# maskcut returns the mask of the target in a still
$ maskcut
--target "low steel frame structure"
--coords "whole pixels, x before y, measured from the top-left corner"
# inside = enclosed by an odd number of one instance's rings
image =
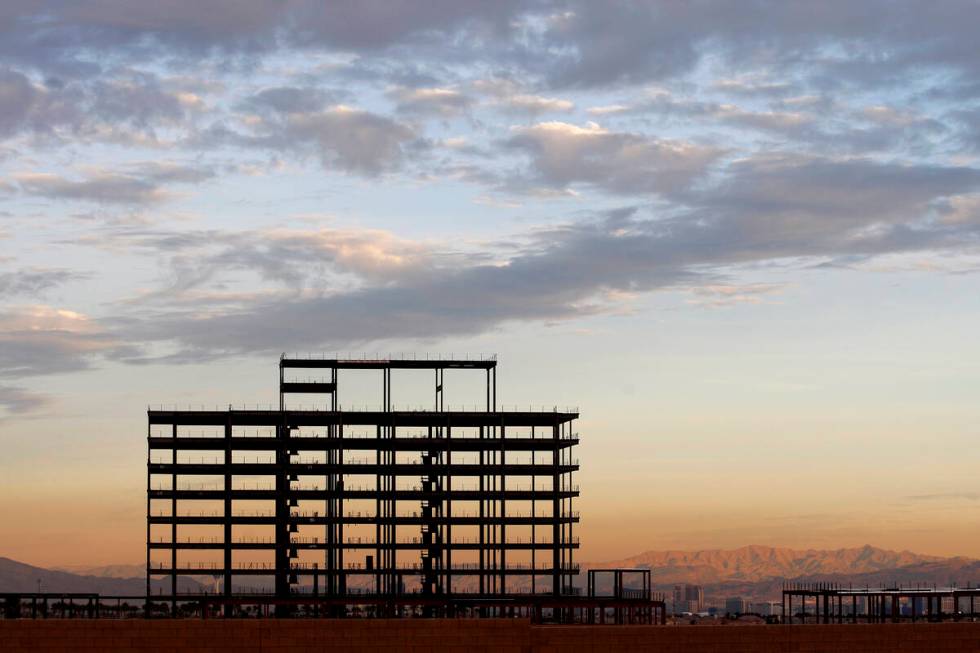
[[[429,612],[443,614],[456,600],[523,600],[529,596],[572,597],[577,593],[571,582],[579,570],[572,553],[580,546],[572,531],[579,518],[572,505],[579,492],[571,480],[579,467],[571,452],[580,440],[572,425],[579,414],[574,410],[502,411],[497,408],[496,356],[457,358],[311,358],[281,356],[279,363],[279,410],[148,410],[147,517],[147,601],[169,603],[173,613],[179,601],[195,598],[178,591],[179,576],[214,577],[224,607],[250,592],[241,579],[272,577],[272,597],[280,607],[296,601],[361,603],[438,598]],[[394,410],[392,402],[392,374],[397,370],[426,370],[433,374],[431,410]],[[445,370],[471,370],[485,374],[485,407],[475,410],[447,410],[444,404]],[[373,410],[343,410],[339,400],[342,374],[350,370],[373,370],[381,376],[381,405]],[[292,395],[312,395],[321,402],[310,410],[291,407]],[[264,538],[241,537],[237,531],[257,526],[272,532]],[[151,579],[169,579],[170,594],[152,594]],[[186,532],[204,528],[221,532],[208,538],[187,538]],[[250,501],[265,507],[256,513],[237,509]],[[186,559],[195,554],[220,558],[207,563]],[[272,554],[265,562],[244,561],[242,557]],[[187,510],[195,504],[213,506],[211,513]],[[266,486],[250,487],[249,479],[265,480]],[[465,531],[475,534],[469,540],[454,534]],[[193,484],[210,477],[211,485]],[[315,378],[295,378],[302,372]]]
[[[611,605],[600,605],[586,612],[586,623],[607,623],[620,625],[638,623],[666,623],[666,606],[665,597],[652,592],[651,572],[650,568],[605,568],[588,570],[588,580],[587,595],[592,599],[608,601]],[[657,607],[647,607],[643,604],[656,604]],[[639,606],[632,604],[636,601],[642,602]]]
[[[807,602],[812,600],[813,610],[813,623],[878,623],[921,620],[936,621],[968,619],[975,620],[980,618],[980,588],[944,588],[908,587],[854,588],[832,583],[794,583],[784,587],[782,592],[784,623],[792,623],[796,619],[805,624],[809,616],[806,610]],[[953,611],[943,612],[943,600],[952,601]],[[794,597],[800,610],[799,617],[794,611]],[[908,614],[903,614],[902,602],[910,609]],[[965,608],[968,600],[968,611],[959,609]]]

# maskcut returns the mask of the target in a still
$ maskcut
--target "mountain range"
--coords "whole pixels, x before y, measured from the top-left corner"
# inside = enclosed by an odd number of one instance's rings
[[[735,595],[754,601],[778,600],[783,582],[789,580],[800,582],[831,582],[861,586],[870,586],[917,583],[926,585],[975,584],[980,581],[980,560],[963,557],[940,557],[905,551],[894,551],[869,546],[828,550],[809,549],[803,550],[755,545],[729,550],[669,551],[649,551],[623,559],[598,563],[584,563],[577,584],[585,585],[587,569],[610,568],[649,568],[655,590],[669,593],[676,584],[695,584],[703,586],[707,603],[717,603]],[[145,591],[144,566],[137,563],[105,566],[68,566],[51,569],[40,568],[0,557],[0,592],[35,592],[40,578],[42,592],[98,592],[105,595],[142,595]],[[180,578],[181,591],[199,591],[204,587],[198,578]],[[153,591],[166,590],[164,580],[152,582]]]
[[[145,566],[131,565],[90,568],[84,568],[80,574],[58,569],[48,569],[19,562],[0,556],[0,593],[11,592],[33,593],[39,591],[47,593],[97,593],[109,596],[144,596],[146,592]],[[178,582],[178,591],[191,592],[200,591],[201,585],[192,579],[181,578]],[[151,588],[154,593],[167,590],[164,581],[154,580],[151,584]],[[119,567],[128,571],[126,576],[113,575],[110,570],[116,569],[119,574]]]
[[[787,579],[820,575],[846,575],[861,574],[945,561],[968,560],[964,558],[945,558],[904,551],[897,552],[867,545],[862,547],[831,550],[798,550],[757,545],[751,545],[731,550],[669,551],[650,551],[620,560],[588,565],[593,568],[607,567],[650,568],[654,583],[688,583],[705,584],[729,581],[754,582],[777,578]]]
[[[654,589],[669,594],[676,584],[695,584],[703,586],[706,603],[718,604],[726,598],[737,596],[752,601],[778,600],[783,582],[829,582],[859,586],[872,586],[904,584],[943,585],[977,583],[980,579],[980,560],[963,557],[943,557],[920,554],[908,551],[894,551],[870,546],[829,550],[808,549],[803,550],[755,545],[729,550],[672,551],[650,551],[624,559],[596,564],[583,564],[583,568],[649,568]]]

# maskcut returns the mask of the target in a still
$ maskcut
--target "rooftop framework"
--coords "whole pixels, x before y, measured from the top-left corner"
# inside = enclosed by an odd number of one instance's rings
[[[576,512],[572,507],[579,490],[573,485],[576,412],[496,410],[496,358],[438,359],[335,359],[282,357],[279,368],[280,410],[148,410],[147,522],[147,596],[152,578],[169,579],[171,609],[187,594],[178,592],[178,577],[211,577],[226,606],[232,598],[266,587],[280,601],[304,595],[327,599],[350,596],[383,598],[411,594],[436,597],[501,598],[540,595],[563,597],[573,593]],[[338,404],[342,370],[373,370],[380,373],[381,405],[379,410],[345,411]],[[451,411],[443,405],[446,369],[485,371],[485,405],[478,410]],[[392,372],[407,369],[432,371],[432,410],[392,410]],[[314,409],[294,409],[291,399],[299,395],[313,395]],[[297,380],[297,368],[307,377]]]

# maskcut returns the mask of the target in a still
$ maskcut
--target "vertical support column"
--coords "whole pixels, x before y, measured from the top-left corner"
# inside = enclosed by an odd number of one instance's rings
[[[493,404],[492,406],[493,412],[497,412],[497,407],[496,374],[496,365],[492,369],[493,385],[492,394]]]
[[[152,476],[150,468],[152,450],[150,447],[150,440],[152,433],[152,427],[148,414],[147,425],[147,464],[146,487],[146,599],[144,607],[144,617],[149,618],[151,614],[150,602],[152,593],[151,588],[151,525],[150,521],[151,513],[151,497],[150,493],[152,488]],[[175,520],[175,516],[171,515],[171,520]]]
[[[558,490],[560,484],[559,473],[559,426],[556,418],[552,431],[552,514],[553,518],[552,539],[552,594],[557,597],[561,592],[561,529],[563,525]]]
[[[325,546],[323,553],[323,560],[325,572],[325,592],[328,596],[336,594],[335,579],[335,564],[339,544],[336,539],[336,530],[335,525],[337,517],[335,509],[337,487],[335,466],[337,462],[337,457],[335,447],[335,428],[334,424],[327,424],[326,429],[326,443],[323,450],[326,469],[324,475],[325,492],[323,505],[325,517],[323,531]],[[320,574],[314,574],[315,580]]]
[[[223,593],[226,598],[230,598],[232,594],[232,478],[231,470],[232,460],[232,431],[231,418],[229,414],[224,427],[224,487],[223,551],[224,584]],[[225,603],[225,616],[231,616],[232,605]]]
[[[379,423],[376,427],[376,447],[375,452],[376,460],[375,499],[376,503],[375,512],[375,575],[375,592],[380,595],[384,593],[384,580],[382,572],[384,564],[382,542],[382,533],[384,510],[382,499],[384,484],[384,478],[381,473],[383,465],[383,450],[382,427]]]
[[[281,413],[279,423],[276,427],[275,474],[275,533],[274,537],[275,545],[274,553],[275,561],[275,595],[277,599],[289,598],[290,560],[289,556],[290,536],[289,478],[287,472],[289,457],[289,442],[290,434],[287,414]],[[289,611],[286,605],[276,605],[274,613],[278,616],[287,616]]]
[[[335,459],[337,467],[335,482],[334,512],[337,525],[334,538],[335,542],[335,565],[336,585],[330,589],[341,595],[347,595],[347,576],[344,570],[345,536],[344,519],[344,492],[345,488],[344,473],[344,459],[345,455],[343,445],[344,425],[338,413],[338,367],[332,366],[331,373],[332,391],[330,397],[330,409],[336,419],[335,431],[338,441],[335,451]],[[346,612],[343,608],[336,610],[340,617]]]
[[[423,479],[423,486],[428,495],[423,506],[423,515],[427,517],[427,523],[423,528],[423,540],[427,546],[425,566],[429,574],[425,576],[426,590],[440,595],[446,588],[445,559],[449,554],[447,539],[444,535],[443,516],[443,501],[447,498],[443,491],[444,459],[443,428],[447,434],[450,428],[448,419],[445,425],[429,426],[428,437],[436,441],[439,446],[430,446],[429,450],[423,453],[423,463],[428,467],[427,474]],[[434,368],[435,383],[434,410],[438,413],[444,412],[444,369],[438,367]]]
[[[344,505],[345,483],[343,470],[345,453],[344,446],[344,425],[338,416],[338,451],[337,456],[340,469],[339,473],[337,505],[338,519],[338,560],[337,565],[339,572],[339,585],[338,590],[341,595],[347,595],[347,576],[344,571],[345,557],[345,509]]]
[[[432,439],[437,427],[429,425],[427,429],[427,439],[430,447],[422,452],[422,464],[423,468],[422,485],[423,498],[421,507],[422,513],[421,537],[423,546],[422,553],[422,593],[428,595],[434,593],[436,584],[434,567],[435,563],[434,558],[437,554],[434,520],[435,487],[433,481],[433,448]],[[427,611],[426,616],[431,616],[431,611]]]
[[[446,473],[446,508],[443,521],[446,530],[445,541],[446,562],[445,573],[445,593],[450,596],[453,594],[452,584],[452,574],[453,566],[452,555],[453,551],[452,528],[452,487],[453,473]],[[452,425],[447,423],[445,455],[448,457],[445,463],[451,467],[453,463],[452,458]]]
[[[485,511],[486,502],[485,495],[485,481],[486,477],[484,473],[485,467],[485,427],[481,425],[479,429],[480,448],[479,453],[480,470],[479,483],[480,496],[479,505],[479,571],[478,575],[479,581],[479,593],[482,595],[486,593],[486,586],[485,575],[487,564],[486,545],[486,535],[487,527]],[[489,389],[488,391],[488,406],[489,404]]]
[[[623,621],[623,613],[622,606],[618,604],[622,598],[622,572],[616,569],[613,573],[613,593],[616,600],[617,598],[617,605],[614,610],[614,622],[618,625],[622,625]]]
[[[492,481],[492,476],[488,476],[483,473],[485,466],[491,463],[491,451],[481,445],[480,454],[480,464],[481,468],[480,483],[480,570],[479,577],[480,593],[484,594],[492,590],[491,582],[493,577],[491,573],[493,553],[487,550],[486,545],[494,540],[492,535],[497,526],[491,519],[489,524],[487,518],[493,515],[491,500],[484,499],[488,481]],[[487,413],[496,412],[495,371],[489,366],[486,370],[486,409]],[[489,438],[489,426],[480,426],[480,439]]]
[[[569,568],[568,583],[569,587],[573,585],[572,580],[574,577],[574,538],[573,534],[574,530],[574,521],[570,519],[568,523],[568,529],[566,542],[568,553],[568,562]],[[568,502],[568,511],[570,515],[574,513],[574,496],[572,492],[574,485],[573,469],[572,465],[574,461],[574,452],[571,444],[566,448],[569,467],[567,483],[567,490],[569,491]],[[566,428],[566,435],[570,442],[572,441],[573,431],[573,421],[568,421]]]
[[[536,477],[535,471],[537,455],[537,450],[534,444],[536,432],[535,431],[535,426],[531,426],[531,438],[532,442],[531,453],[532,458],[531,463],[532,470],[531,479],[531,573],[531,593],[536,595],[536,510],[535,493]],[[590,583],[592,579],[592,576],[590,571]]]
[[[388,577],[387,588],[390,594],[400,593],[400,578],[397,573],[396,526],[397,506],[395,495],[397,480],[394,471],[396,453],[390,441],[386,456],[388,468],[387,483],[387,526],[385,533],[387,552],[387,560],[386,573]],[[396,428],[390,416],[392,402],[391,389],[391,367],[384,367],[384,412],[389,415],[389,420],[387,426],[386,439],[393,440],[396,434]]]
[[[285,353],[283,353],[280,358],[279,367],[279,408],[280,412],[285,411],[285,400],[284,402],[285,393],[283,392],[284,376],[284,371],[283,360],[285,357]]]
[[[177,477],[176,470],[178,446],[177,441],[177,424],[172,424],[171,473],[171,552],[171,617],[176,616],[177,574],[177,543],[178,539],[177,512]]]
[[[506,518],[507,514],[505,497],[507,472],[506,467],[506,450],[505,446],[506,428],[501,418],[500,431],[500,514],[503,520],[501,523],[500,552],[500,586],[499,590],[501,594],[506,593],[506,564],[507,543],[506,530]]]
[[[488,526],[488,550],[489,568],[487,581],[489,593],[496,593],[498,582],[497,571],[499,552],[496,546],[500,524],[498,517],[498,499],[496,495],[498,480],[496,467],[497,461],[497,450],[495,445],[496,435],[496,426],[487,426],[488,438],[490,442],[487,453],[489,476],[488,474],[489,493],[487,512],[490,519]]]

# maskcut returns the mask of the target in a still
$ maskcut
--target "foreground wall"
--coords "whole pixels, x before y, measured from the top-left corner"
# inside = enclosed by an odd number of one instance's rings
[[[125,651],[209,653],[240,652],[386,651],[409,652],[442,651],[473,653],[481,651],[544,652],[570,652],[655,651],[663,653],[781,651],[797,653],[824,651],[935,651],[980,651],[980,623],[772,626],[532,626],[524,620],[272,620],[49,620],[0,620],[0,650],[4,653],[72,651],[83,653]]]

